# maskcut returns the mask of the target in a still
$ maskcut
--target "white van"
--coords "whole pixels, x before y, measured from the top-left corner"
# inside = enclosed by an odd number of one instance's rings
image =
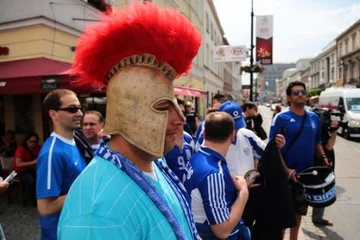
[[[319,107],[337,110],[344,114],[342,121],[341,128],[340,126],[339,131],[344,138],[354,137],[352,138],[360,138],[360,88],[329,88],[322,92],[321,93],[319,99]]]

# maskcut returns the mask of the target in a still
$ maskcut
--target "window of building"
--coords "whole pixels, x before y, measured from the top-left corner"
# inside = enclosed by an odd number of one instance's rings
[[[349,51],[349,47],[348,44],[349,40],[348,37],[345,41],[345,53],[346,55]]]
[[[210,32],[211,36],[211,39],[212,41],[214,36],[212,35],[214,34],[213,29],[213,24],[211,21],[210,26],[210,30],[211,34]]]
[[[209,63],[209,53],[210,49],[209,51],[209,46],[210,45],[206,44],[205,59],[205,65],[210,68]]]
[[[23,134],[27,134],[33,131],[34,131],[34,119],[33,112],[32,99],[32,95],[14,95],[13,98],[14,109],[15,127],[15,132],[18,133]]]
[[[352,36],[352,51],[355,51],[357,49],[356,42],[356,34],[355,32]]]
[[[338,54],[340,58],[343,54],[341,53],[343,52],[342,49],[342,43],[340,43],[339,45]]]
[[[209,17],[207,12],[206,15],[206,32],[209,33]]]

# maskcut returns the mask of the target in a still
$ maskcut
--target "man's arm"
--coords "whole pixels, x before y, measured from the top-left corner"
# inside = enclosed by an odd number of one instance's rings
[[[217,225],[210,221],[210,226],[213,232],[218,238],[223,239],[227,238],[231,233],[237,224],[239,223],[245,208],[246,203],[248,199],[248,190],[246,180],[242,177],[233,177],[233,179],[236,189],[240,191],[236,199],[229,210],[226,205],[224,190],[225,192],[225,186],[218,191],[217,191],[216,195],[209,195],[213,198],[209,201],[215,201],[217,206],[225,206],[223,209],[214,209],[214,204],[212,210],[220,215],[226,219],[217,219],[215,216],[215,221],[218,221]],[[221,175],[213,174],[212,177],[216,178],[221,177]],[[216,189],[212,190],[210,187],[210,191],[216,191]],[[228,216],[225,217],[226,214],[227,212]],[[224,212],[225,214],[220,214]]]
[[[63,195],[56,197],[42,198],[37,200],[38,210],[41,216],[48,216],[52,214],[60,212],[64,204],[64,203],[66,196],[67,195]]]
[[[331,135],[326,145],[325,144],[325,148],[329,151],[331,151],[333,148],[335,144],[336,140],[338,124],[338,120],[337,122],[336,120],[331,122]]]
[[[61,188],[63,184],[64,178],[64,171],[66,171],[64,160],[60,153],[54,151],[39,155],[37,165],[37,177],[36,186],[38,209],[39,213],[43,216],[47,216],[61,211],[63,205],[65,200],[66,195],[61,195]]]

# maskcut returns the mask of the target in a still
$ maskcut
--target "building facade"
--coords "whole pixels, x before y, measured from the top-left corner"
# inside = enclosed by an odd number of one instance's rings
[[[76,86],[66,72],[71,66],[76,49],[77,40],[87,25],[97,22],[107,7],[121,8],[133,0],[107,0],[103,1],[91,0],[59,0],[55,2],[48,0],[1,0],[0,9],[4,9],[0,18],[0,135],[4,136],[5,130],[14,129],[17,135],[17,142],[21,143],[25,135],[31,131],[35,131],[39,134],[41,142],[48,137],[52,130],[51,126],[45,114],[42,113],[41,103],[48,92],[57,88],[66,88],[76,91],[83,106],[89,106],[98,103],[103,104],[101,110],[105,111],[106,98],[103,89],[91,87],[87,88]],[[204,43],[193,62],[192,70],[190,75],[181,77],[175,81],[175,92],[180,97],[194,102],[200,114],[204,114],[206,99],[204,69]],[[175,8],[182,13],[202,32],[204,28],[203,24],[204,2],[195,0],[159,0],[146,2],[154,2],[159,5]],[[223,85],[219,89],[223,89]]]
[[[359,20],[351,26],[336,38],[337,57],[338,71],[338,82],[345,86],[356,86],[360,87],[360,20]]]
[[[329,87],[336,83],[337,73],[337,63],[336,58],[337,60],[336,47],[336,41],[332,41],[329,45],[324,48],[320,54],[315,57],[310,61],[311,69],[311,74],[310,89],[318,88],[322,88],[324,89]]]

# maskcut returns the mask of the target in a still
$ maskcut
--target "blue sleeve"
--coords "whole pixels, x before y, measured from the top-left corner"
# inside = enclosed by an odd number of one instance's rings
[[[225,181],[223,175],[219,173],[215,173],[210,175],[200,183],[199,190],[203,200],[204,209],[208,220],[211,225],[219,224],[228,220],[230,216],[230,210],[227,204],[225,196]]]
[[[281,114],[277,114],[273,119],[272,122],[269,135],[269,141],[271,141],[278,133],[279,135],[280,130],[282,126],[281,125],[282,123],[281,118]]]
[[[62,155],[57,152],[53,151],[51,152],[47,152],[39,156],[37,163],[37,175],[36,188],[37,198],[57,197],[61,195],[61,187],[63,183],[64,179],[64,172],[65,162]]]

